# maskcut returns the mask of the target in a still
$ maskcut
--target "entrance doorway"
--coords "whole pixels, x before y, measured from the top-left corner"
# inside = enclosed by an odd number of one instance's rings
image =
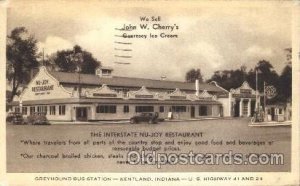
[[[275,119],[275,108],[273,107],[271,107],[271,120],[274,121]]]
[[[87,107],[76,107],[76,120],[81,121],[87,121]]]
[[[253,116],[256,108],[255,109],[256,105],[255,101],[251,101],[251,118]]]
[[[191,106],[191,118],[194,118],[195,116],[195,107],[193,106]]]
[[[234,107],[234,117],[239,117],[240,113],[239,101],[236,101]]]

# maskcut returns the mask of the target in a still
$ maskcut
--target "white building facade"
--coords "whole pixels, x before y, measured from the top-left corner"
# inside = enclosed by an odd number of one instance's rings
[[[180,119],[211,117],[239,117],[243,116],[248,117],[253,114],[255,105],[255,92],[246,82],[239,88],[228,91],[219,86],[215,83],[208,84],[200,83],[189,83],[172,81],[122,77],[111,76],[112,68],[105,68],[96,69],[96,75],[86,74],[55,72],[49,71],[44,67],[40,67],[39,71],[31,81],[19,97],[15,97],[12,103],[12,111],[16,112],[20,112],[25,116],[38,112],[45,113],[48,120],[59,121],[87,121],[110,120],[120,120],[127,119],[141,112],[157,112],[160,118],[167,118],[172,113],[173,118]]]

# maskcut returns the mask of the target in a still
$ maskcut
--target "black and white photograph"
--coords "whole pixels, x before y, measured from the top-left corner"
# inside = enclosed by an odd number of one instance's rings
[[[294,89],[299,75],[294,72],[299,65],[299,43],[295,44],[298,10],[299,4],[294,1],[136,1],[27,0],[12,0],[2,3],[6,11],[5,46],[3,86],[5,93],[5,113],[3,113],[5,149],[5,165],[7,174],[16,173],[24,176],[20,182],[17,177],[4,180],[4,185],[18,185],[22,182],[31,185],[126,185],[130,184],[147,185],[299,185],[299,139],[299,109],[299,100],[294,94],[298,89]],[[34,173],[28,178],[26,173]]]

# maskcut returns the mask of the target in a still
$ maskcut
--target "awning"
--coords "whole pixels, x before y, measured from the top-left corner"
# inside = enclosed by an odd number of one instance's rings
[[[58,104],[56,105],[63,104],[95,104],[93,103],[100,104],[151,104],[155,104],[174,105],[172,104],[181,105],[221,105],[221,103],[217,101],[213,100],[198,100],[194,101],[184,100],[170,100],[140,99],[116,99],[118,98],[113,99],[93,98],[71,98],[67,99],[59,99],[39,100],[22,101],[23,106],[38,105],[49,105]],[[20,105],[19,104],[19,102],[13,102],[8,105],[16,106]]]

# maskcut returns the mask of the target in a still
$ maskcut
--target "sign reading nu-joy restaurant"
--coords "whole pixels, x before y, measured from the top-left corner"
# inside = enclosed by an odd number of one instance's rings
[[[50,94],[50,91],[54,89],[54,85],[52,83],[52,85],[50,84],[48,79],[45,79],[41,80],[36,80],[35,83],[36,86],[34,86],[31,88],[32,92],[35,92],[35,96],[36,95]]]
[[[48,73],[45,67],[40,67],[40,69],[38,73],[32,80],[28,85],[27,87],[20,96],[19,98],[15,97],[14,100],[16,101],[21,100],[25,101],[32,100],[53,99],[60,99],[71,98],[72,96],[72,91],[69,91],[65,89],[62,85],[60,85],[58,80],[54,78],[51,74]]]

